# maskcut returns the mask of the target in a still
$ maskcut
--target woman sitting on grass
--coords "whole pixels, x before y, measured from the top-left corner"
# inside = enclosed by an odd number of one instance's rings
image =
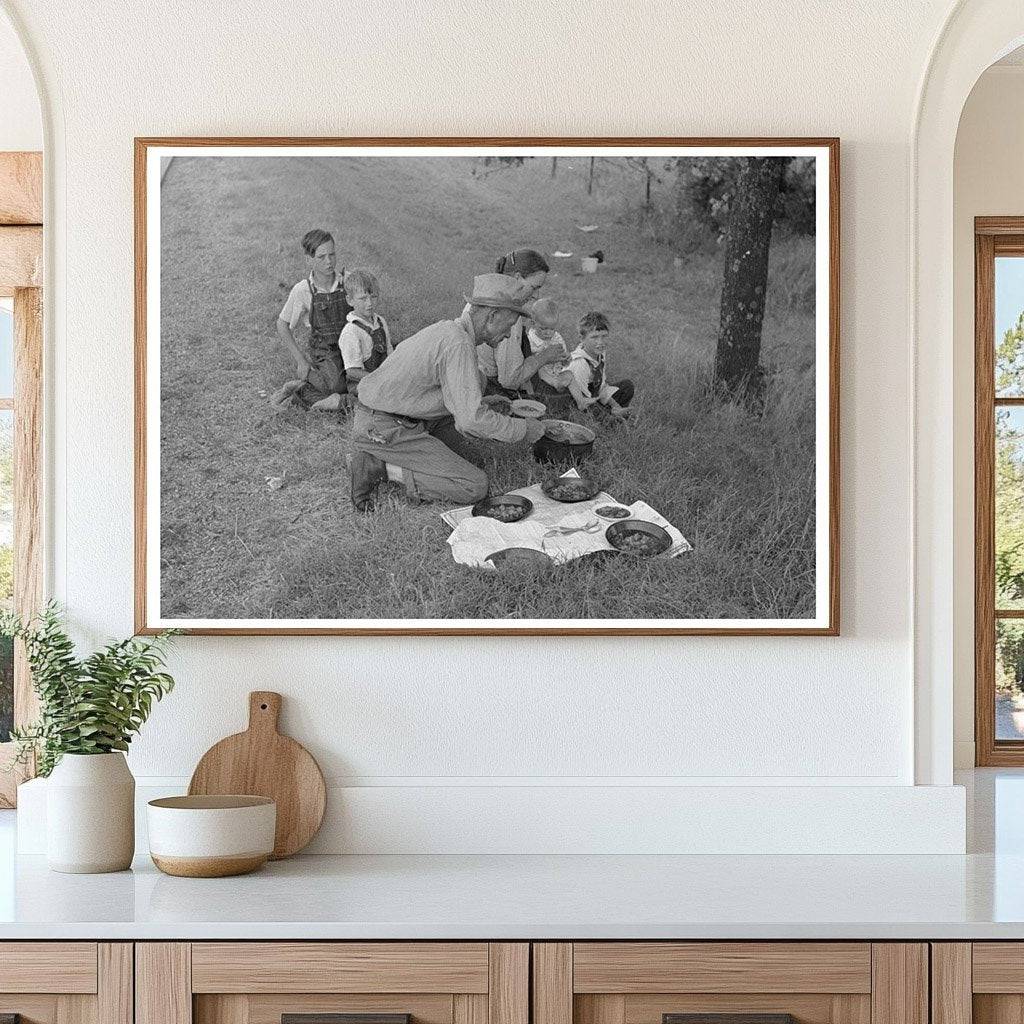
[[[520,316],[507,336],[495,350],[483,345],[478,347],[478,366],[486,381],[485,393],[517,398],[521,392],[534,393],[533,379],[542,367],[562,360],[563,356],[557,348],[545,348],[533,354],[528,336],[526,318]],[[541,254],[531,249],[517,249],[506,254],[497,261],[496,272],[516,279],[521,282],[521,298],[525,305],[534,299],[546,281],[549,265]]]

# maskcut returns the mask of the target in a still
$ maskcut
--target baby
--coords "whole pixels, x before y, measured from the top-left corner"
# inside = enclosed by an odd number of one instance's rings
[[[558,321],[558,311],[556,303],[551,298],[540,298],[533,303],[531,309],[532,324],[527,332],[531,354],[535,354],[546,349],[557,348],[562,352],[562,361],[547,363],[537,371],[537,377],[552,390],[565,392],[573,379],[567,368],[569,354],[563,337],[555,328]]]

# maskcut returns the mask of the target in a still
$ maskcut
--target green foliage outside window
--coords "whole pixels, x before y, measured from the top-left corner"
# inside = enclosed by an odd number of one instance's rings
[[[996,409],[995,433],[995,600],[997,609],[1024,607],[1024,429],[1022,416],[1007,408]],[[1006,331],[995,353],[995,385],[997,395],[1024,395],[1024,312],[1014,326]],[[1024,690],[1024,629],[1006,619],[997,623],[997,687],[1002,690]]]
[[[1007,407],[996,410],[995,435],[996,439],[995,464],[996,608],[1013,607],[1024,599],[1024,432],[1021,428],[1021,421]],[[1016,389],[1016,382],[1024,379],[1024,312],[1014,327],[1007,330],[996,352],[996,394],[1003,394]]]

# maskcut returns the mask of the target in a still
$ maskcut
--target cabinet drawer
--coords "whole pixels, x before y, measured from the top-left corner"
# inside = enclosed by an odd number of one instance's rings
[[[0,1020],[8,1015],[19,1018],[22,1024],[132,1024],[133,978],[133,951],[130,943],[0,942]]]
[[[935,1024],[997,1024],[1024,1020],[1024,942],[980,942],[976,943],[932,943],[932,1019]]]
[[[993,942],[989,943],[974,943],[972,953],[972,969],[973,989],[974,993],[1007,994],[1024,994],[1024,943],[1010,942]]]
[[[864,943],[579,943],[574,945],[573,986],[575,993],[658,993],[665,992],[696,993],[871,993],[871,944]]]
[[[96,943],[82,942],[0,942],[0,993],[48,993],[93,994],[97,992],[98,969],[98,948]]]
[[[589,942],[585,943],[538,943],[533,946],[533,1024],[811,1024],[928,1024],[928,949],[923,943],[753,942]]]
[[[368,1015],[408,1015],[409,1024],[529,1024],[529,946],[525,943],[448,942],[204,942],[200,943],[139,943],[136,947],[136,1024],[281,1024],[283,1016],[307,1017],[311,1023],[327,1015],[351,1014]]]
[[[489,956],[487,943],[296,943],[194,943],[191,952],[192,992],[199,993],[488,993]]]
[[[274,994],[195,995],[194,1024],[221,1024],[225,1021],[240,1019],[249,1024],[281,1024],[284,1015],[379,1014],[409,1014],[411,1024],[456,1024],[453,1009],[454,1002],[463,999],[486,999],[486,996],[470,996],[403,994],[369,996],[346,994]]]

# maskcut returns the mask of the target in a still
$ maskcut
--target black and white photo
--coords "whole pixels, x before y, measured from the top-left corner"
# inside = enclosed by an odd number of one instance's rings
[[[834,140],[566,140],[497,145],[476,140],[177,140],[137,139],[137,612],[141,631],[177,627],[201,632],[834,633],[838,630],[837,567],[838,143]]]

